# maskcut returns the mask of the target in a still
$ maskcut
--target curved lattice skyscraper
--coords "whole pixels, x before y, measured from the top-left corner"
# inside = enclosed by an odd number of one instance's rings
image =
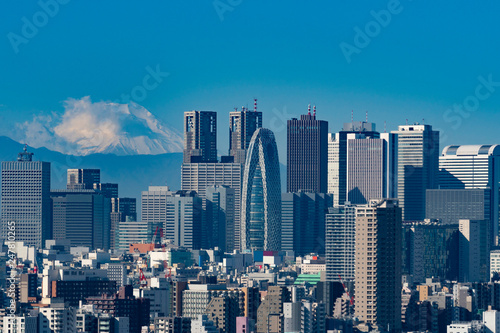
[[[280,250],[281,234],[281,195],[280,168],[277,148],[273,132],[269,129],[259,128],[253,134],[247,153],[244,171],[242,191],[241,240],[242,249],[257,250]]]

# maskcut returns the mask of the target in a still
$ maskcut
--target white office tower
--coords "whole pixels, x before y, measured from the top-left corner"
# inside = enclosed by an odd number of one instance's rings
[[[171,196],[174,192],[170,191],[168,186],[149,186],[148,191],[142,191],[141,200],[141,219],[143,223],[147,223],[148,228],[147,233],[147,239],[150,243],[157,228],[163,228],[167,220],[167,197]]]
[[[264,128],[259,128],[253,135],[248,150],[244,171],[242,191],[241,246],[243,250],[253,250],[276,251],[281,250],[281,194],[280,171],[278,152],[274,135],[272,131]]]
[[[355,243],[356,207],[347,201],[345,205],[337,205],[329,209],[325,217],[326,227],[326,277],[327,281],[339,281],[339,274],[344,281],[353,281],[355,277]]]
[[[380,331],[387,329],[390,332],[401,332],[401,259],[402,238],[401,225],[401,208],[399,208],[397,199],[380,199],[371,201],[366,205],[356,207],[355,268],[355,315],[359,320],[368,324],[378,326]]]
[[[477,220],[461,219],[459,222],[459,230],[460,234],[459,243],[459,282],[485,282],[489,281],[489,243],[483,240],[488,239],[488,229],[487,220]]]
[[[366,204],[371,198],[394,198],[396,195],[397,173],[397,137],[395,134],[387,133],[380,134],[380,138],[373,138],[364,134],[349,133],[347,136],[347,153],[346,186],[347,200],[353,204]]]
[[[181,189],[188,191],[196,191],[202,200],[207,198],[207,187],[223,185],[234,189],[235,198],[234,203],[235,214],[233,223],[227,226],[226,235],[227,235],[226,250],[230,252],[240,248],[241,187],[243,172],[243,165],[239,163],[183,163],[181,169]]]
[[[50,186],[50,162],[32,161],[33,153],[27,152],[27,147],[25,147],[23,152],[19,153],[16,161],[6,161],[2,162],[1,180],[1,235],[4,240],[22,241],[27,245],[42,248],[46,239],[50,239],[52,235],[51,228],[51,211]]]
[[[417,124],[411,125],[405,125],[399,126],[397,131],[391,132],[398,135],[398,161],[397,196],[402,212],[404,221],[422,221],[425,217],[426,189],[434,189],[438,187],[439,136],[439,132],[432,130],[432,126]]]
[[[76,332],[76,309],[65,304],[62,299],[54,298],[44,298],[42,301],[43,304],[50,304],[46,307],[40,307],[39,312],[41,315],[40,322],[40,327],[50,327],[50,332],[57,333],[67,333]]]
[[[457,145],[445,147],[439,159],[439,185],[440,189],[489,189],[491,203],[484,203],[490,207],[489,216],[491,220],[492,244],[498,244],[499,226],[500,182],[500,145]]]

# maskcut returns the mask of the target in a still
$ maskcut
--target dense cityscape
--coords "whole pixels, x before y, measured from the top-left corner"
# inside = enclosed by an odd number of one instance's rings
[[[286,151],[279,151],[273,131],[263,127],[263,115],[255,98],[253,108],[242,107],[228,113],[184,111],[184,145],[181,169],[164,169],[182,179],[180,189],[163,184],[145,184],[138,203],[134,197],[121,197],[119,190],[128,184],[108,183],[96,168],[67,169],[67,188],[51,188],[51,161],[40,161],[27,145],[15,156],[1,164],[1,216],[2,246],[0,250],[1,332],[180,332],[274,333],[295,332],[424,332],[447,333],[500,332],[500,252],[499,246],[500,168],[500,146],[486,143],[482,145],[451,145],[440,147],[440,133],[427,123],[408,123],[381,131],[367,119],[340,124],[320,120],[315,106],[308,106],[300,117],[287,119]],[[227,155],[218,155],[218,116],[229,119]],[[280,155],[286,155],[286,189],[281,186]]]

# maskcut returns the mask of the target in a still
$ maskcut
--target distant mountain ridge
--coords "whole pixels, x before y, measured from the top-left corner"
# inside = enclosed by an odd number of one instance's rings
[[[182,153],[172,153],[153,155],[118,156],[113,154],[91,154],[84,156],[67,155],[44,148],[36,148],[28,147],[28,151],[35,153],[32,159],[42,161],[51,162],[51,189],[64,189],[66,185],[66,170],[70,168],[97,168],[101,170],[101,183],[119,183],[119,197],[134,197],[138,199],[138,207],[140,204],[139,199],[142,191],[147,190],[148,185],[167,185],[175,190],[180,189],[180,173],[182,161]],[[0,136],[0,161],[16,161],[18,153],[22,151],[24,145],[4,136]]]

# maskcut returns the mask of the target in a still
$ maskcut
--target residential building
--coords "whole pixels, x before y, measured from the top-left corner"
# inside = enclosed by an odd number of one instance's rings
[[[388,327],[388,331],[401,332],[401,250],[402,246],[401,233],[401,209],[398,205],[397,199],[373,199],[366,205],[356,207],[355,273],[355,316],[361,321],[384,329]]]
[[[339,281],[339,275],[346,281],[353,281],[355,276],[355,246],[356,224],[356,206],[346,202],[345,205],[336,205],[330,208],[325,218],[326,224],[326,281]]]

